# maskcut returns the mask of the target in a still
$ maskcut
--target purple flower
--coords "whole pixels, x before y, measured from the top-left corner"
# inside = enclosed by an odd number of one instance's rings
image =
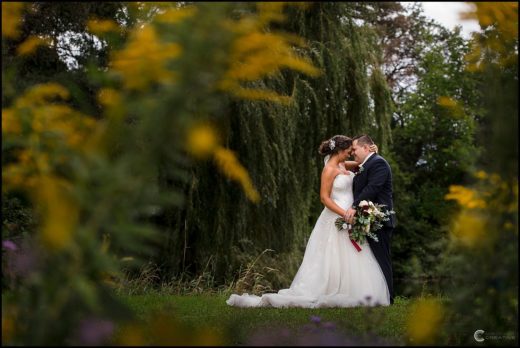
[[[36,251],[29,242],[23,241],[19,246],[10,241],[3,241],[3,247],[7,249],[5,268],[6,274],[10,277],[27,277],[37,269],[39,262],[39,258]]]
[[[2,241],[2,246],[3,248],[8,250],[15,251],[18,249],[18,246],[13,242],[9,240],[6,240]]]
[[[322,322],[321,321],[321,318],[318,316],[311,316],[310,318],[311,322],[318,323]]]
[[[327,329],[332,330],[336,329],[336,327],[335,323],[331,322],[324,322],[322,326],[323,326],[323,328]]]
[[[101,345],[106,342],[109,337],[113,334],[114,330],[114,325],[111,321],[104,319],[91,317],[81,321],[79,325],[78,335],[78,339],[81,344],[88,345]]]
[[[387,340],[374,334],[366,336],[349,335],[337,329],[335,323],[331,322],[325,322],[320,325],[306,324],[295,330],[290,330],[291,334],[288,335],[289,330],[286,328],[264,328],[256,330],[245,342],[245,346],[362,346],[370,346],[393,345],[393,342]],[[321,322],[321,318],[313,315],[311,320],[316,324]]]

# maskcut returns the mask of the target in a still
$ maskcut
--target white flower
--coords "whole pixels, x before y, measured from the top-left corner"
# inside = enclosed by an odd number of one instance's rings
[[[360,207],[368,206],[369,204],[366,200],[362,200],[359,204],[359,208]]]
[[[342,228],[346,230],[348,228],[348,224],[344,223],[342,226]]]

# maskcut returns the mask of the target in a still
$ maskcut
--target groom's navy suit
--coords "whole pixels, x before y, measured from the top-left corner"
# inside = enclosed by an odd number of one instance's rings
[[[366,200],[385,205],[384,209],[393,210],[392,191],[392,175],[390,167],[386,160],[382,157],[374,153],[366,161],[363,165],[363,169],[355,175],[353,182],[353,189],[354,199],[353,206],[356,207],[362,200]],[[370,238],[367,239],[372,251],[382,270],[385,277],[390,295],[390,303],[394,303],[393,280],[390,246],[393,230],[395,226],[395,216],[392,214],[389,221],[384,222],[383,227],[375,232],[379,241],[377,242]]]

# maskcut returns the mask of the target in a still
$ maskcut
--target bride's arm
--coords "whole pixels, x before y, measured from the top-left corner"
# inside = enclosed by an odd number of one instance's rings
[[[331,194],[332,186],[336,174],[333,168],[325,167],[322,172],[321,180],[320,193],[320,199],[323,204],[329,209],[336,213],[342,217],[346,215],[346,211],[335,203],[331,198]]]
[[[344,161],[344,165],[346,170],[351,170],[355,168],[359,165],[359,163],[355,161]]]

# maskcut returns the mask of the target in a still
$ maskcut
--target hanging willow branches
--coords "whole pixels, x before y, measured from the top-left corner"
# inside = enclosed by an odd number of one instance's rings
[[[193,167],[190,182],[182,187],[188,198],[184,209],[172,208],[164,217],[163,222],[168,231],[168,240],[157,259],[165,275],[176,276],[183,272],[194,274],[207,270],[211,272],[219,282],[225,282],[236,275],[245,254],[253,256],[268,248],[274,250],[270,264],[285,268],[277,286],[286,285],[295,272],[307,239],[322,208],[318,195],[322,161],[317,152],[318,143],[335,134],[357,135],[362,132],[369,132],[383,148],[389,138],[390,100],[387,86],[376,63],[378,52],[368,31],[355,24],[349,16],[351,4],[335,3],[318,3],[307,9],[291,7],[285,11],[286,19],[270,26],[267,31],[282,31],[299,35],[306,40],[307,46],[297,48],[298,54],[311,60],[323,73],[317,77],[306,76],[296,72],[286,71],[276,76],[250,84],[250,88],[272,90],[291,97],[291,103],[287,104],[262,101],[228,101],[227,118],[218,121],[219,128],[224,130],[224,144],[235,152],[249,172],[261,198],[257,205],[250,204],[238,187],[219,177],[212,162],[199,163]],[[210,259],[210,269],[204,268]]]

